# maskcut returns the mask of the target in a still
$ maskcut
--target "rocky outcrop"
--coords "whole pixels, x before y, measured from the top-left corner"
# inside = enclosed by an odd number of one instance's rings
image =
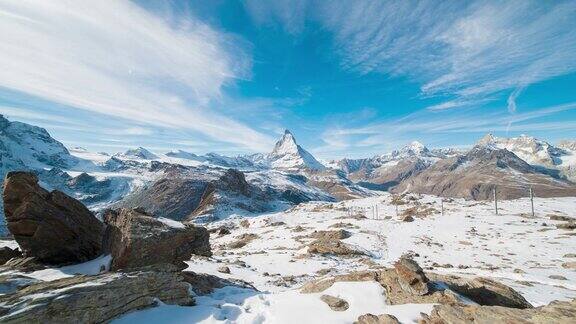
[[[394,267],[398,276],[398,281],[402,289],[406,292],[417,295],[424,295],[429,292],[428,285],[428,279],[424,273],[421,267],[413,260],[403,256],[403,257],[394,264]]]
[[[189,292],[189,286],[184,280],[177,267],[165,264],[140,269],[126,273],[109,272],[95,276],[78,276],[45,282],[37,282],[12,293],[0,296],[0,322],[5,323],[106,323],[118,316],[132,311],[154,306],[160,301],[167,304],[186,305],[193,305],[194,301]]]
[[[25,172],[9,172],[5,178],[3,196],[5,214],[8,228],[20,246],[25,257],[36,257],[38,261],[49,264],[56,264],[77,263],[93,259],[101,253],[101,247],[103,232],[103,224],[80,202],[59,191],[49,192],[38,185],[38,179],[33,173]]]
[[[313,254],[318,254],[325,255],[330,254],[342,256],[357,256],[364,255],[365,253],[356,249],[348,244],[343,242],[338,239],[318,239],[308,244],[308,253]]]
[[[130,195],[116,205],[119,207],[130,208],[142,208],[150,213],[159,217],[164,217],[180,221],[187,217],[199,206],[202,196],[208,185],[208,181],[201,178],[188,178],[183,176],[181,171],[176,170],[168,172],[165,176],[160,178],[150,185]]]
[[[430,315],[423,314],[423,318],[418,322],[424,324],[465,323],[491,324],[493,323],[531,323],[537,324],[560,323],[573,323],[576,316],[576,299],[569,301],[555,301],[545,306],[535,308],[523,309],[519,309],[496,306],[475,306],[453,305],[439,305],[435,306]]]
[[[105,214],[104,218],[107,225],[104,241],[106,251],[112,253],[112,258],[111,270],[126,269],[131,269],[154,264],[169,263],[184,267],[183,261],[189,260],[193,254],[206,256],[210,256],[209,234],[206,228],[196,226],[189,224],[184,224],[174,221],[162,221],[146,214],[142,210],[132,209],[121,209],[116,211],[108,210]]]
[[[420,267],[408,258],[403,258],[396,263],[396,269],[385,269],[377,271],[360,271],[309,282],[303,285],[300,290],[303,293],[320,293],[331,287],[336,282],[349,281],[353,282],[364,281],[376,281],[385,289],[386,302],[391,305],[410,304],[461,304],[467,301],[472,301],[480,305],[497,306],[521,308],[533,308],[518,292],[511,288],[491,280],[480,278],[470,279],[449,275],[443,275],[432,273],[423,273]],[[428,292],[423,294],[424,290]]]

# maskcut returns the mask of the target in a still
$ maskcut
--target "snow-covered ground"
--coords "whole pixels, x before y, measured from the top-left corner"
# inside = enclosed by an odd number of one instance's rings
[[[389,267],[404,253],[412,253],[422,267],[429,271],[467,276],[483,276],[495,279],[516,289],[535,306],[546,304],[553,300],[567,300],[576,297],[576,272],[561,265],[566,262],[575,261],[576,239],[574,232],[555,228],[559,221],[550,220],[549,215],[575,216],[576,198],[535,199],[535,218],[530,216],[530,201],[526,199],[499,202],[499,215],[494,214],[492,204],[460,200],[445,201],[442,215],[439,197],[415,196],[415,200],[405,199],[409,204],[397,206],[399,214],[416,204],[437,209],[436,213],[408,222],[397,220],[395,206],[391,204],[392,196],[386,195],[335,203],[305,203],[286,212],[262,215],[249,218],[249,227],[239,225],[246,218],[234,218],[214,223],[210,227],[228,226],[232,234],[222,235],[215,234],[210,238],[214,254],[213,258],[196,258],[188,262],[189,270],[243,280],[251,283],[261,292],[231,287],[222,288],[207,296],[198,297],[196,307],[183,307],[166,305],[127,315],[115,321],[119,323],[183,323],[187,322],[226,323],[351,323],[359,316],[366,313],[395,315],[403,322],[409,323],[419,317],[420,312],[428,313],[433,305],[386,305],[382,287],[374,282],[339,282],[323,293],[343,298],[350,303],[350,308],[342,312],[333,311],[318,298],[323,294],[302,294],[297,289],[305,282],[328,275],[348,273],[352,271]],[[330,230],[342,227],[353,234],[342,241],[366,253],[367,257],[344,257],[307,255],[307,244],[313,240],[304,237],[316,230]],[[243,234],[257,234],[256,238],[241,248],[229,249],[229,244]],[[217,272],[222,265],[230,267],[230,274]],[[365,215],[366,219],[349,217],[358,214]]]

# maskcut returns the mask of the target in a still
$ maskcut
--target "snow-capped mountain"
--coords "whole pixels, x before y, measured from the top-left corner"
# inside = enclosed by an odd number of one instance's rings
[[[540,168],[531,165],[511,151],[499,148],[484,139],[480,143],[471,149],[467,154],[450,158],[442,159],[423,171],[402,181],[393,191],[398,192],[414,192],[449,197],[457,197],[482,200],[491,198],[493,188],[497,186],[498,196],[502,199],[513,199],[528,196],[531,186],[538,197],[547,197],[570,196],[576,195],[576,187],[573,183],[557,177],[553,174],[549,174]]]
[[[138,147],[138,148],[128,150],[123,153],[119,153],[115,154],[116,157],[128,159],[137,159],[150,160],[154,160],[159,159],[157,155],[142,147]]]
[[[195,160],[199,158],[199,156],[193,153],[181,150],[174,150],[165,154],[166,156],[176,158],[187,159],[191,160]]]
[[[333,161],[329,164],[334,168],[344,171],[351,180],[361,183],[370,188],[387,189],[397,184],[406,178],[420,172],[442,158],[446,157],[443,151],[432,151],[419,142],[415,141],[399,149],[389,153],[363,159],[344,159],[337,161]]]
[[[506,149],[514,153],[520,158],[530,164],[536,166],[554,169],[558,170],[569,179],[576,180],[574,169],[576,168],[576,152],[571,149],[575,144],[574,142],[566,141],[561,144],[563,145],[557,147],[547,142],[530,136],[524,135],[513,138],[506,138],[496,137],[491,134],[486,134],[477,144],[483,146],[489,146],[500,149]]]
[[[283,137],[276,143],[274,148],[271,153],[267,155],[266,159],[268,160],[269,165],[273,168],[287,170],[296,170],[306,168],[312,170],[322,170],[326,167],[321,163],[310,153],[297,144],[293,135],[286,129]]]

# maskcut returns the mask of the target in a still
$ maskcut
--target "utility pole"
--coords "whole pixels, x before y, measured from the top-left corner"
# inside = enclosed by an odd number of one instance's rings
[[[495,210],[496,215],[498,215],[498,211],[497,194],[497,186],[494,186],[493,189],[493,198],[494,202]]]
[[[531,185],[530,187],[530,193],[531,209],[532,217],[536,216],[535,215],[534,210],[533,193],[533,189]]]
[[[396,203],[395,208],[396,217],[398,217],[398,206]]]

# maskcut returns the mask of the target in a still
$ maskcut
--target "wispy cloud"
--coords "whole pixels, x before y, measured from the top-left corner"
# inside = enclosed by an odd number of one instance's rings
[[[571,103],[543,108],[527,112],[519,112],[511,115],[502,110],[483,111],[473,110],[456,110],[449,114],[437,114],[431,111],[419,111],[401,118],[371,123],[354,127],[345,127],[341,126],[327,129],[322,135],[322,139],[327,144],[312,151],[324,155],[346,156],[355,155],[365,156],[366,150],[378,154],[391,150],[414,140],[418,140],[432,146],[444,139],[451,139],[451,144],[454,144],[454,136],[471,135],[474,139],[482,133],[511,131],[518,132],[529,132],[573,129],[576,124],[573,120],[545,120],[545,117],[576,111],[576,102]]]
[[[451,109],[473,103],[477,100],[481,103],[486,97],[502,91],[512,90],[509,107],[511,111],[516,110],[516,100],[525,86],[576,71],[576,1],[555,1],[551,2],[533,1],[380,1],[376,0],[340,1],[321,1],[311,0],[305,5],[299,2],[297,6],[287,6],[284,0],[270,2],[260,2],[249,7],[268,19],[276,19],[282,23],[305,26],[304,19],[313,20],[333,35],[335,56],[343,69],[362,74],[377,73],[407,77],[421,84],[421,96],[437,96],[454,98],[434,106],[432,110]]]
[[[0,45],[0,87],[71,107],[151,126],[192,131],[217,140],[254,150],[267,149],[273,140],[248,126],[226,116],[225,112],[212,108],[222,96],[222,88],[227,84],[248,76],[251,62],[231,36],[215,30],[191,18],[169,21],[156,16],[127,0],[93,1],[74,0],[52,1],[35,1],[5,0],[0,3],[0,29],[2,33]],[[142,133],[142,128],[132,128],[131,134]]]

